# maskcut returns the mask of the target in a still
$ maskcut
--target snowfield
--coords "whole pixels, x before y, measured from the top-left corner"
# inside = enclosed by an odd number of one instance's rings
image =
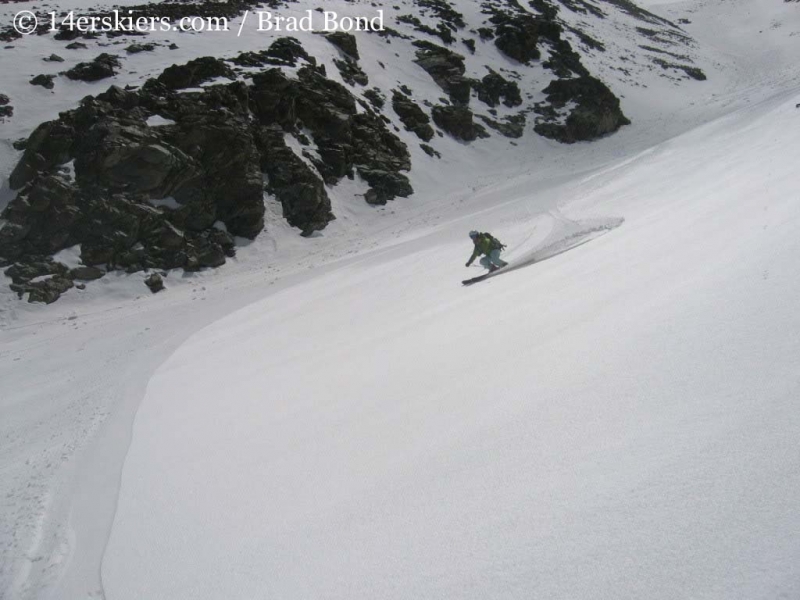
[[[187,340],[151,377],[137,416],[112,534],[103,562],[103,578],[109,598],[217,598],[221,596],[299,598],[774,598],[800,595],[797,501],[800,496],[799,317],[793,300],[800,296],[797,180],[791,157],[800,151],[800,141],[787,123],[800,124],[796,92],[697,130],[615,169],[577,183],[570,192],[582,200],[564,208],[625,214],[624,225],[584,246],[464,290],[453,279],[453,266],[465,257],[461,223],[296,284],[212,324]],[[481,217],[520,238],[527,227],[512,224],[526,195]]]
[[[530,142],[527,156],[496,136],[471,149],[448,139],[441,163],[414,162],[415,195],[378,209],[364,204],[358,183],[342,182],[332,197],[338,219],[317,236],[304,240],[281,219],[279,205],[268,198],[268,230],[219,271],[169,274],[166,293],[150,296],[139,275],[110,274],[83,292],[46,307],[21,302],[2,285],[0,303],[0,599],[205,600],[224,598],[339,599],[652,599],[765,600],[800,598],[800,313],[800,185],[796,165],[800,150],[800,6],[776,0],[641,2],[671,20],[685,16],[710,80],[686,88],[658,78],[613,83],[633,124],[604,140],[567,147],[540,138]],[[489,230],[509,246],[504,256],[512,265],[536,261],[465,289],[459,282],[482,271],[462,267],[471,252],[469,229]],[[38,122],[73,104],[81,90],[67,89],[56,105],[20,107],[22,119],[3,134],[2,177],[6,177],[18,155],[9,144]]]

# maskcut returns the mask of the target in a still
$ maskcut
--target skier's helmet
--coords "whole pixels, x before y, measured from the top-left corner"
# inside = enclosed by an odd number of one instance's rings
[[[469,232],[469,236],[470,238],[475,239],[479,234],[479,232],[475,230],[473,230]]]

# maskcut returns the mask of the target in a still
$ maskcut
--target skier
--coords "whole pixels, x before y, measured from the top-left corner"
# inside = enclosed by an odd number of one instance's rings
[[[500,253],[505,247],[501,242],[488,233],[483,233],[473,230],[468,233],[474,244],[474,251],[465,266],[469,267],[476,257],[482,254],[485,255],[480,260],[481,265],[488,269],[490,273],[500,268],[507,266],[508,263],[500,259]]]

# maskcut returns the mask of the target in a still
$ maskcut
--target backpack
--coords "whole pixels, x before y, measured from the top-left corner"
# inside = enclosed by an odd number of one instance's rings
[[[503,250],[506,246],[500,242],[497,238],[488,233],[481,233],[480,235],[485,237],[489,239],[490,243],[490,248],[493,250]]]

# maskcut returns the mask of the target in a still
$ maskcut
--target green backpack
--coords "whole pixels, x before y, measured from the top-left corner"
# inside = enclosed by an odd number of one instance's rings
[[[497,238],[488,233],[483,233],[479,234],[488,238],[490,242],[490,246],[491,250],[503,250],[506,246],[500,242]]]

